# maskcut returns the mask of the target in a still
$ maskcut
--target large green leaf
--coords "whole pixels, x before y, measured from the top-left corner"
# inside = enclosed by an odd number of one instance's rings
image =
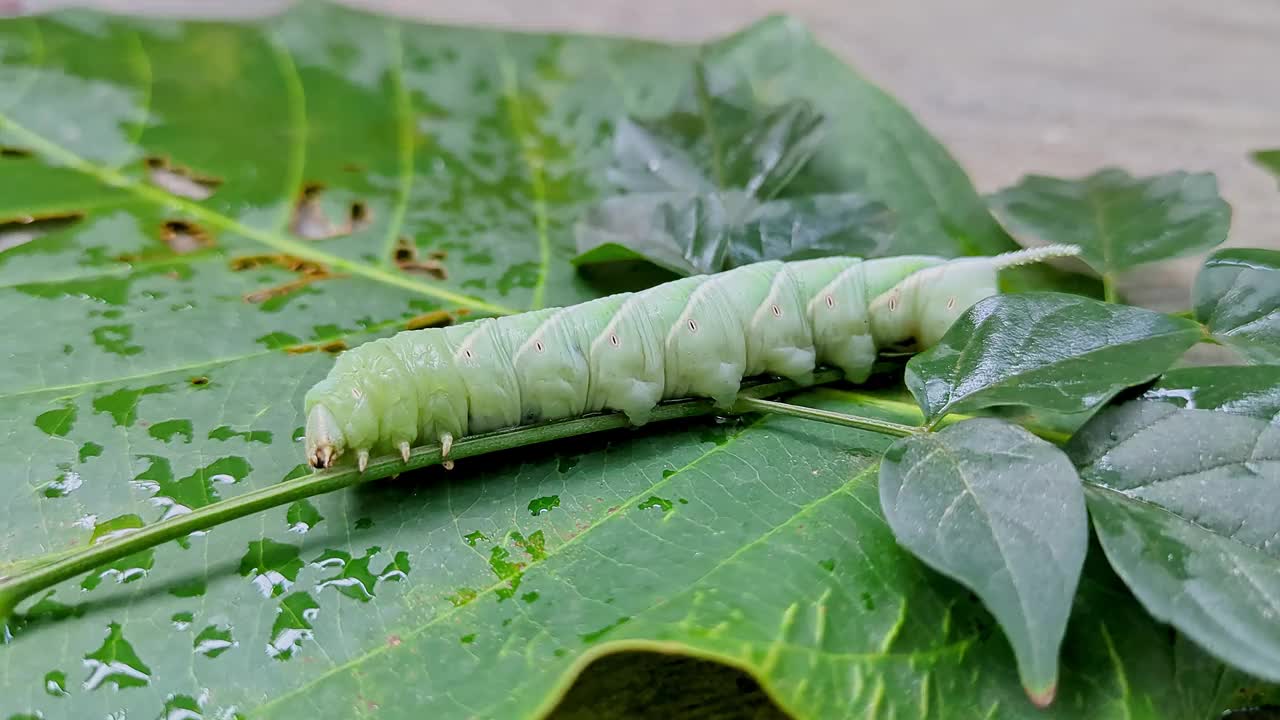
[[[0,459],[10,496],[0,513],[1,573],[301,473],[301,395],[331,367],[325,349],[462,310],[483,313],[578,301],[597,292],[571,268],[573,220],[601,194],[615,117],[670,106],[700,49],[581,37],[523,35],[409,25],[311,4],[254,25],[129,20],[79,13],[0,22],[0,219],[0,331],[8,339],[0,366]],[[746,669],[795,716],[1119,717],[1135,711],[1189,720],[1223,706],[1217,690],[1177,682],[1184,669],[1177,648],[1102,566],[1086,573],[1066,641],[1058,703],[1044,716],[1023,698],[1006,642],[968,594],[899,551],[877,510],[875,471],[884,438],[786,419],[674,424],[516,452],[296,503],[127,558],[24,603],[0,655],[0,715],[42,712],[44,717],[177,716],[288,718],[538,716],[594,657],[629,647],[698,654]],[[774,103],[804,97],[837,118],[810,168],[840,176],[863,169],[871,186],[900,212],[982,250],[1002,240],[963,175],[897,106],[844,67],[789,20],[771,20],[715,46],[714,53]],[[839,392],[806,396],[833,410],[884,412]]]
[[[1273,363],[1280,362],[1280,251],[1250,248],[1219,250],[1210,256],[1196,278],[1193,293],[1193,303],[1196,315],[1214,336],[1253,362]]]
[[[990,417],[967,420],[939,431],[905,438],[895,443],[885,455],[880,472],[880,497],[885,516],[898,541],[928,564],[974,590],[999,621],[1017,654],[1020,675],[1030,697],[1039,705],[1049,705],[1057,691],[1058,655],[1087,548],[1088,530],[1084,499],[1076,471],[1061,450],[1020,427]]]
[[[1083,297],[1052,292],[994,296],[979,302],[959,318],[936,346],[912,358],[907,364],[906,383],[930,420],[949,413],[1000,405],[1019,405],[1062,413],[1079,413],[1098,406],[1123,388],[1148,381],[1171,366],[1201,337],[1195,322],[1133,307],[1103,303]]]
[[[1081,246],[1081,257],[1100,273],[1113,275],[1140,264],[1203,251],[1222,243],[1226,239],[1231,213],[1230,206],[1219,196],[1216,179],[1212,174],[1178,172],[1138,179],[1119,169],[1109,167],[1077,180],[1028,175],[1017,184],[993,195],[990,201],[999,219],[1017,235]]]
[[[1198,368],[1169,374],[1145,396],[1101,413],[1073,438],[1068,449],[1089,484],[1088,500],[1101,543],[1113,565],[1153,615],[1176,626],[1214,654],[1260,677],[1280,681],[1280,521],[1280,417],[1276,413],[1276,396],[1280,383],[1280,366],[1261,366],[1243,371],[1233,367]]]

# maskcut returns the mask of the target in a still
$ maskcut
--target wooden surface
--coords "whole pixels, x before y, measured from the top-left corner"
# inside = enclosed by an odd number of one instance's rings
[[[1280,248],[1280,191],[1275,180],[1247,159],[1251,150],[1280,146],[1280,3],[1275,0],[1231,0],[1220,4],[1194,0],[1081,0],[1067,4],[1045,0],[968,0],[962,3],[916,1],[798,0],[789,3],[754,0],[547,0],[348,0],[347,4],[432,22],[623,35],[692,42],[730,33],[765,15],[782,11],[799,18],[849,63],[903,101],[968,170],[980,191],[989,192],[1016,181],[1025,172],[1077,177],[1105,165],[1117,165],[1139,175],[1177,169],[1214,171],[1234,212],[1230,244]],[[278,0],[16,0],[29,11],[80,3],[120,11],[201,16],[262,13],[284,5]],[[1168,311],[1187,308],[1189,285],[1200,257],[1158,265],[1123,280],[1130,301]]]

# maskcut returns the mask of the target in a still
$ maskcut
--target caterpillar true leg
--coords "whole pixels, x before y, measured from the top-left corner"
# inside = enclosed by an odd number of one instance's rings
[[[306,394],[306,458],[313,468],[330,468],[347,452],[354,452],[358,469],[365,471],[371,454],[398,452],[407,464],[413,442],[439,439],[442,465],[452,468],[449,455],[455,439],[529,422],[561,419],[604,410],[621,411],[639,426],[661,400],[710,396],[723,406],[736,396],[744,375],[769,374],[806,382],[818,364],[838,368],[850,382],[864,381],[881,349],[914,340],[917,347],[929,347],[974,303],[997,292],[996,275],[1000,268],[1079,253],[1074,246],[1051,246],[990,257],[948,259],[926,255],[871,259],[833,257],[793,262],[766,261],[715,275],[683,278],[633,294],[620,294],[565,308],[554,308],[447,327],[403,332],[342,353],[329,375]]]

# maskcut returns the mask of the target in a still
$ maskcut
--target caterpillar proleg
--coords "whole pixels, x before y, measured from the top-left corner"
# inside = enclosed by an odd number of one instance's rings
[[[440,443],[444,457],[459,437],[523,424],[613,410],[623,412],[633,425],[643,425],[660,400],[704,396],[726,410],[733,403],[744,377],[771,374],[807,384],[818,365],[834,366],[854,383],[867,379],[879,349],[913,340],[923,349],[936,343],[960,314],[983,298],[996,294],[998,269],[1079,253],[1075,246],[1056,245],[985,257],[950,259],[930,256],[906,256],[871,259],[836,257],[790,262],[766,261],[715,274],[683,278],[640,292],[615,295],[564,308],[552,308],[447,327],[407,331],[362,345],[340,355],[333,369],[306,395],[306,456],[311,466],[325,469],[350,452],[362,471],[371,453],[400,452],[405,459],[414,445]]]

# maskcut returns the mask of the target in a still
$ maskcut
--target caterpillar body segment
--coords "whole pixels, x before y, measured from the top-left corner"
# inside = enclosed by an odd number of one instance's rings
[[[637,293],[623,293],[564,308],[552,308],[447,327],[408,331],[362,345],[340,355],[331,372],[306,394],[306,456],[313,468],[331,467],[343,455],[354,454],[362,471],[370,453],[398,452],[406,458],[412,446],[440,443],[444,457],[457,438],[502,428],[606,410],[622,411],[634,425],[644,424],[660,400],[704,396],[726,410],[733,404],[743,378],[767,373],[806,383],[818,365],[835,366],[856,383],[867,378],[880,348],[914,339],[921,348],[934,345],[959,315],[978,301],[997,292],[996,277],[999,268],[1078,253],[1072,246],[1051,246],[990,257],[953,259],[925,256],[866,259],[835,257],[793,262],[765,261],[718,274],[683,278]]]

